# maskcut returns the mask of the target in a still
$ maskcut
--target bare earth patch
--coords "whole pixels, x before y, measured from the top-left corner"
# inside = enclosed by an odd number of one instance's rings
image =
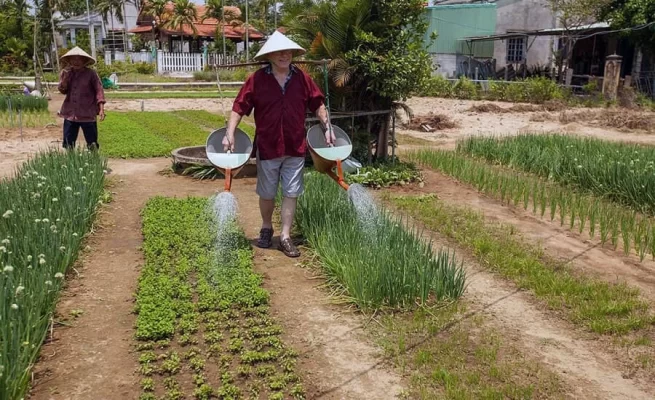
[[[430,113],[442,114],[457,119],[458,127],[449,130],[447,139],[443,136],[443,132],[425,132],[421,130],[411,130],[403,127],[407,117],[401,115],[398,119],[397,133],[413,136],[417,138],[434,141],[436,146],[445,149],[453,149],[458,139],[467,136],[514,135],[527,132],[535,133],[556,132],[564,134],[587,136],[608,140],[647,144],[655,144],[655,136],[642,131],[635,130],[623,131],[621,129],[604,126],[592,126],[578,122],[561,123],[558,119],[558,114],[553,112],[561,110],[559,103],[539,105],[527,105],[496,102],[433,98],[411,98],[406,101],[415,115],[426,115]],[[485,104],[492,104],[499,108],[514,110],[525,107],[531,111],[499,113],[487,112],[472,112],[470,108]],[[578,109],[579,112],[587,112],[594,109]],[[644,113],[644,115],[652,115],[653,113]],[[548,115],[542,114],[549,111]]]
[[[421,115],[413,117],[405,126],[408,129],[423,131],[445,130],[455,128],[459,125],[446,115],[430,113],[427,115]]]

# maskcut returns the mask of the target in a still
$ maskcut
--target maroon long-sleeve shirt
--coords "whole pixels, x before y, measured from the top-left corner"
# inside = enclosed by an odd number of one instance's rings
[[[66,96],[59,113],[60,116],[68,120],[78,122],[94,122],[99,112],[99,104],[105,103],[104,90],[98,74],[93,70],[88,68],[84,68],[79,70],[62,71],[60,75],[60,81],[57,89]]]
[[[260,159],[265,160],[286,156],[304,157],[306,149],[305,131],[304,122],[307,108],[313,113],[324,103],[324,95],[309,75],[291,65],[291,70],[283,89],[273,75],[270,65],[257,71],[246,80],[235,100],[232,109],[240,115],[250,115],[253,109],[256,129],[253,153],[258,150]]]

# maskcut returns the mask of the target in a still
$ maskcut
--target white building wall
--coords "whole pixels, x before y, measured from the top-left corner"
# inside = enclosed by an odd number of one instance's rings
[[[496,34],[504,33],[514,30],[534,30],[552,28],[557,27],[557,20],[550,9],[548,0],[499,0],[496,2],[497,10],[497,19]],[[528,46],[534,38],[534,42],[530,48],[527,60],[528,67],[535,65],[550,65],[554,40],[553,36],[540,36],[528,38]],[[507,40],[494,41],[494,57],[497,61],[497,68],[503,68],[506,64],[506,58]]]
[[[445,78],[450,78],[454,76],[457,69],[457,56],[454,54],[445,54],[442,53],[438,54],[432,54],[432,59],[434,64],[440,66],[435,72],[435,74],[443,76]]]

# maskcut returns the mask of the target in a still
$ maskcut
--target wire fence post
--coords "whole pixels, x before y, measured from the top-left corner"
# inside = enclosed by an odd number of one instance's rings
[[[20,132],[21,144],[23,141],[23,132],[22,115],[22,108],[23,107],[19,108],[19,122]]]
[[[13,128],[13,114],[12,107],[11,96],[9,96],[8,99],[9,121],[10,119],[10,128]]]

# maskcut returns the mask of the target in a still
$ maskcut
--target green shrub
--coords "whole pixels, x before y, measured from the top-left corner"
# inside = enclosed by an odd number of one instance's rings
[[[557,100],[563,97],[562,89],[554,81],[544,77],[536,77],[525,80],[525,100],[534,103],[541,104],[547,101]]]
[[[420,96],[441,97],[448,98],[453,97],[453,86],[451,82],[439,75],[428,78],[427,81],[426,79],[421,91],[417,94]]]
[[[478,89],[476,84],[469,79],[465,77],[461,77],[455,84],[453,88],[454,96],[460,99],[473,100],[478,99]]]
[[[488,100],[507,101],[507,89],[510,84],[502,81],[491,81],[489,84],[489,89],[486,96]]]
[[[526,89],[524,83],[506,83],[505,98],[504,100],[511,102],[522,102],[526,101]]]
[[[150,75],[155,73],[155,64],[143,62],[141,62],[135,64],[136,72],[140,74],[143,74]]]
[[[205,70],[207,71],[195,71],[193,74],[193,79],[196,81],[204,81],[209,82],[214,81],[216,80],[216,76],[215,72],[210,70]]]
[[[46,82],[58,82],[59,80],[59,76],[57,73],[51,72],[45,72],[43,76],[43,80]]]

